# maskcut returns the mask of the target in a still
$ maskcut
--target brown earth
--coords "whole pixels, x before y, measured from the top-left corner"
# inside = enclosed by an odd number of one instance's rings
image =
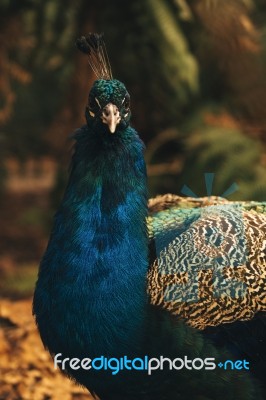
[[[16,301],[12,301],[5,299],[0,299],[0,400],[92,400],[92,398],[85,389],[76,385],[60,373],[59,370],[55,370],[53,366],[53,362],[50,356],[44,349],[38,334],[31,312],[31,299]]]

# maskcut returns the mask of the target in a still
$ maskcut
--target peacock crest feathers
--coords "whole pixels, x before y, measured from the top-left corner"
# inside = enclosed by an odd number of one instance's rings
[[[90,33],[86,36],[87,37],[83,36],[76,41],[76,45],[79,50],[88,56],[88,60],[91,67],[98,79],[112,80],[112,73],[108,55],[103,38],[103,33],[99,34],[95,33]]]

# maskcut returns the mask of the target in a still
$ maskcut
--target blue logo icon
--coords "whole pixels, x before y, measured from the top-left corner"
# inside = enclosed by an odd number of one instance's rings
[[[213,173],[205,173],[204,175],[206,190],[208,198],[212,195],[213,185],[215,174]],[[221,194],[221,197],[225,198],[238,190],[238,185],[234,182],[225,192]],[[187,196],[195,198],[200,198],[186,185],[184,185],[181,190],[181,193]]]

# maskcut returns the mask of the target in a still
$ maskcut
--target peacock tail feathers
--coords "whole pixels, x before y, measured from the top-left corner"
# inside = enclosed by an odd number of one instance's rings
[[[196,199],[167,195],[150,201],[150,213],[148,220],[150,243],[151,261],[148,276],[148,291],[152,304],[167,310],[185,320],[188,325],[202,330],[210,326],[214,326],[239,320],[251,320],[259,311],[266,311],[266,203],[248,202],[230,202],[216,197]]]

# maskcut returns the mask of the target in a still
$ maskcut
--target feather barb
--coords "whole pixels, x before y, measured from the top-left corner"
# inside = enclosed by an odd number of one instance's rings
[[[113,79],[112,77],[112,73],[108,55],[103,38],[103,33],[99,34],[95,33],[89,33],[87,37],[83,36],[76,41],[76,45],[79,50],[84,53],[88,55],[88,60],[91,67],[98,79],[105,79],[109,80]]]

